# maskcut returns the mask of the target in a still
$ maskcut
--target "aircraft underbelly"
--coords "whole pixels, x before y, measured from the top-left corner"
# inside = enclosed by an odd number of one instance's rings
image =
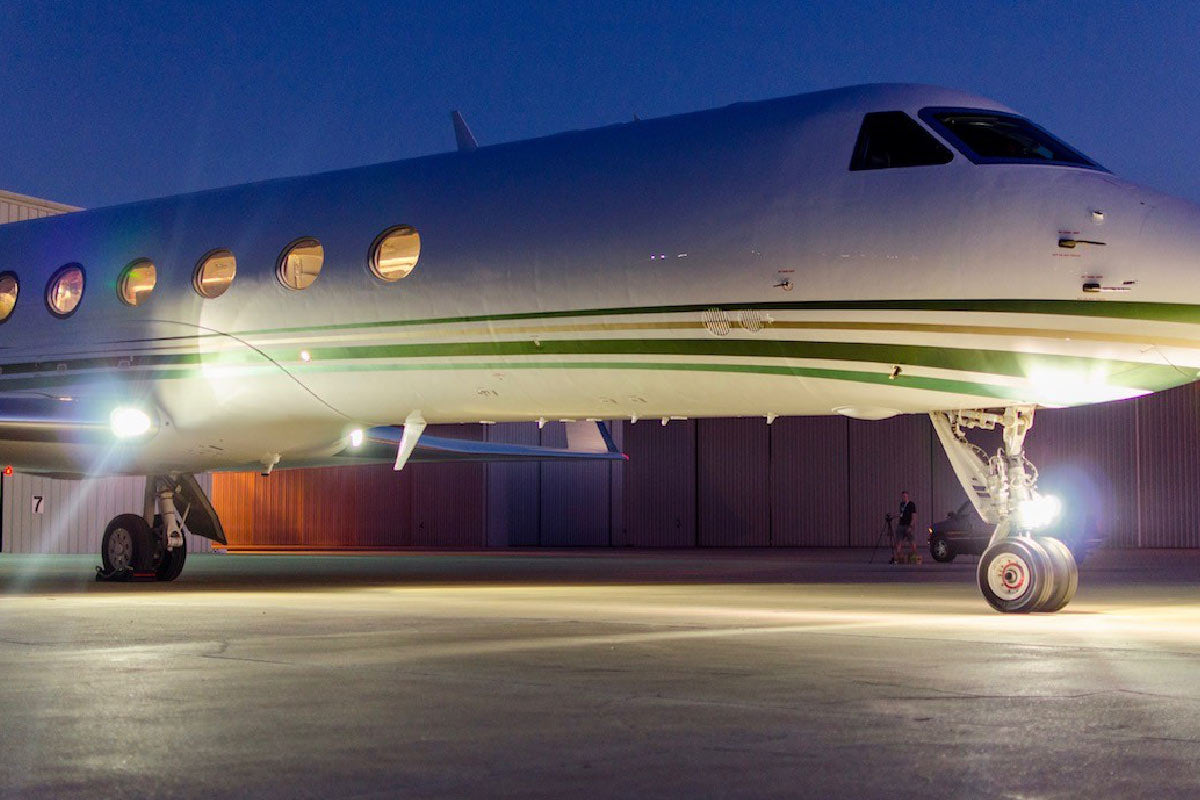
[[[548,369],[511,370],[500,377],[495,371],[457,372],[454,381],[438,371],[422,376],[419,397],[412,393],[413,374],[383,373],[370,377],[372,402],[346,400],[347,417],[364,420],[363,425],[403,423],[401,409],[419,401],[422,412],[435,422],[481,422],[583,419],[637,419],[653,425],[665,418],[694,417],[831,414],[840,408],[886,408],[898,413],[921,412],[934,405],[977,406],[990,402],[981,396],[951,395],[898,385],[880,387],[831,379],[736,371],[732,373],[685,369]],[[283,424],[265,401],[260,407],[237,409],[237,417],[223,422],[217,419],[191,429],[159,433],[163,440],[133,452],[110,445],[0,441],[3,460],[21,470],[92,474],[253,469],[269,454],[281,453],[280,468],[292,460],[315,460],[334,455],[333,444],[343,440],[350,424],[332,415],[290,419]],[[465,388],[463,377],[474,377],[484,393]]]

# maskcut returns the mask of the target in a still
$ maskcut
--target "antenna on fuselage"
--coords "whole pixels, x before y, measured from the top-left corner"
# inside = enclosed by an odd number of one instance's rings
[[[458,152],[474,152],[478,146],[476,140],[462,115],[459,111],[455,110],[451,113]]]

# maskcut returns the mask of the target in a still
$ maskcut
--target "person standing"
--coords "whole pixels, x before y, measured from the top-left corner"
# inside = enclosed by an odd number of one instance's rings
[[[893,543],[894,548],[893,563],[899,563],[904,542],[908,541],[913,557],[918,553],[913,529],[917,516],[917,508],[907,491],[902,491],[899,508],[898,522]]]

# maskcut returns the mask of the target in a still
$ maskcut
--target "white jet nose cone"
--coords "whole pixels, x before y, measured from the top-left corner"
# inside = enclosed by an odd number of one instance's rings
[[[1140,244],[1147,262],[1145,268],[1156,283],[1161,282],[1161,290],[1166,293],[1176,293],[1171,299],[1177,302],[1200,303],[1200,288],[1194,284],[1195,273],[1200,264],[1200,206],[1175,198],[1156,198],[1152,209],[1146,218]],[[1185,296],[1177,296],[1181,291]]]

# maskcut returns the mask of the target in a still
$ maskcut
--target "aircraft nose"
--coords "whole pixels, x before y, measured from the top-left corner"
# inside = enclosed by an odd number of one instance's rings
[[[1196,286],[1194,279],[1197,268],[1200,264],[1200,206],[1184,200],[1173,198],[1165,198],[1155,201],[1145,220],[1140,240],[1141,248],[1152,261],[1147,266],[1155,277],[1155,284],[1162,280],[1162,285],[1155,288],[1174,298],[1176,302],[1200,303],[1200,286]]]

